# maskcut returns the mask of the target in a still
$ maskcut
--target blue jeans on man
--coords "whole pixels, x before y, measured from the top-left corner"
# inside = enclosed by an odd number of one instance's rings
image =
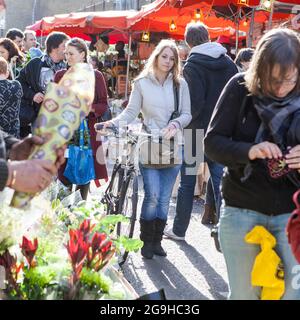
[[[184,237],[189,224],[193,207],[194,190],[196,183],[196,175],[186,175],[186,169],[190,166],[183,162],[181,169],[181,179],[177,197],[176,214],[174,219],[173,228],[173,233],[180,237]],[[216,206],[217,214],[219,211],[220,206],[221,202],[220,184],[223,172],[223,166],[205,157],[205,162],[206,160],[212,180],[212,184]]]

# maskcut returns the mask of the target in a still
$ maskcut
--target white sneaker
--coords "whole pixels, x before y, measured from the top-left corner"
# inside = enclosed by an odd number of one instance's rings
[[[178,236],[175,234],[174,233],[172,229],[172,227],[168,227],[170,228],[166,228],[164,231],[164,235],[168,238],[172,239],[173,240],[184,241],[185,239],[185,237],[182,237]]]

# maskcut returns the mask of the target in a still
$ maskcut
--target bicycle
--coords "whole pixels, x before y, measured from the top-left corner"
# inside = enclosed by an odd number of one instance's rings
[[[138,169],[134,160],[135,152],[137,150],[138,142],[138,137],[146,134],[136,133],[127,130],[125,133],[127,151],[125,157],[118,157],[114,165],[110,181],[108,186],[105,191],[101,202],[106,205],[107,215],[117,214],[121,214],[129,219],[129,223],[127,224],[120,222],[117,223],[116,232],[117,236],[126,236],[129,238],[133,238],[134,229],[137,215],[138,195]],[[110,134],[120,139],[121,135],[119,129],[115,126],[105,128]],[[119,265],[122,266],[125,262],[128,256],[128,251],[124,251],[120,253],[120,258]],[[103,124],[97,124],[95,128],[98,132],[103,129]]]

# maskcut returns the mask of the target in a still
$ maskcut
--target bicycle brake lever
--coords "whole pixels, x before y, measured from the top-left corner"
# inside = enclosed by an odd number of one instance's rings
[[[104,129],[104,127],[103,123],[96,123],[95,126],[95,130],[98,131],[104,130],[102,129],[109,131],[112,131],[116,136],[119,132],[118,128],[114,125],[113,124],[109,126],[108,126]]]

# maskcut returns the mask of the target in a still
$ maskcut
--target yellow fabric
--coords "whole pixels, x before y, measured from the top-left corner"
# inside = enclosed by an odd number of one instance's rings
[[[255,226],[250,232],[246,234],[245,241],[250,244],[259,244],[261,247],[261,252],[256,256],[251,275],[251,284],[254,286],[258,286],[262,287],[261,300],[279,300],[283,296],[285,288],[284,279],[284,274],[280,257],[276,253],[273,249],[276,244],[276,240],[274,236],[270,233],[262,226]]]
[[[58,84],[54,83],[49,84],[42,104],[39,113],[38,117],[34,125],[34,134],[42,137],[47,141],[41,146],[37,146],[28,159],[41,159],[56,162],[56,149],[61,147],[71,139],[74,133],[78,128],[82,119],[88,115],[91,106],[94,99],[95,83],[95,76],[92,67],[86,63],[78,63],[68,70]],[[15,192],[10,205],[16,208],[25,208],[35,195],[19,192]]]

